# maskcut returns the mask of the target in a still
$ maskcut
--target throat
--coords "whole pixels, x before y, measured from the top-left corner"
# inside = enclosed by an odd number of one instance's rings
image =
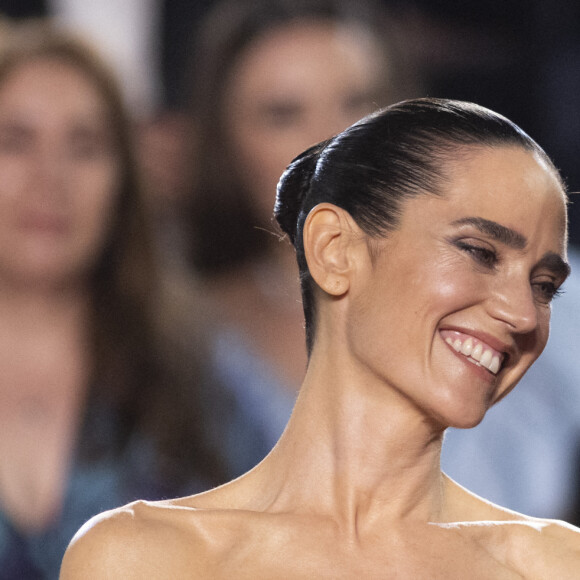
[[[362,408],[360,391],[340,405],[341,393],[336,384],[332,395],[307,387],[301,392],[288,426],[279,443],[267,460],[271,459],[277,473],[280,493],[275,496],[275,509],[292,511],[293,506],[308,505],[315,511],[321,511],[337,518],[348,528],[356,529],[361,519],[370,520],[378,513],[393,520],[404,519],[417,519],[426,521],[438,517],[443,507],[442,476],[440,468],[440,455],[443,431],[423,427],[411,421],[405,426],[399,412],[389,413],[386,407],[370,402],[367,408]],[[385,412],[377,412],[378,407]]]

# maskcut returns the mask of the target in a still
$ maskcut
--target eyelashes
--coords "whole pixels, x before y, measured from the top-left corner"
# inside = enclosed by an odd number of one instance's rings
[[[537,296],[539,301],[547,304],[565,292],[557,286],[552,282],[544,281],[542,282],[534,283],[533,286],[535,295]]]
[[[496,252],[490,248],[469,243],[460,240],[455,242],[456,246],[466,253],[470,255],[478,264],[490,269],[492,269],[498,264],[499,260]]]
[[[480,266],[490,271],[494,271],[500,262],[500,258],[495,250],[487,246],[481,245],[471,242],[467,242],[463,240],[457,240],[453,242],[461,251],[467,254]],[[564,291],[560,288],[560,284],[548,279],[535,281],[531,280],[532,291],[537,301],[543,304],[548,304],[554,299],[563,294]]]

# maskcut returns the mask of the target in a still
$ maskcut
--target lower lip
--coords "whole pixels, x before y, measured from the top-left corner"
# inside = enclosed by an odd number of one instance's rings
[[[61,235],[66,233],[67,227],[65,220],[36,216],[29,216],[20,220],[20,226],[23,230],[31,232],[36,232],[47,235]]]
[[[448,348],[456,357],[462,361],[479,377],[490,383],[495,382],[497,376],[492,373],[487,369],[479,364],[474,360],[469,358],[462,354],[457,352],[451,345],[444,341],[445,344]]]

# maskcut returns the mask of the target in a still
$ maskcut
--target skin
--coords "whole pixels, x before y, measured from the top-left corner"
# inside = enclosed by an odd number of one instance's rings
[[[377,80],[384,77],[384,59],[375,40],[365,31],[324,22],[310,22],[306,21],[274,28],[255,40],[240,57],[226,86],[223,113],[233,160],[247,191],[251,194],[264,224],[269,224],[278,178],[291,160],[307,147],[339,132],[373,110],[379,88]]]
[[[58,516],[66,489],[69,465],[83,411],[85,391],[92,363],[90,359],[88,274],[105,241],[119,183],[119,165],[111,134],[105,102],[89,78],[80,69],[55,59],[39,58],[20,64],[3,79],[0,88],[0,326],[0,497],[3,511],[17,528],[27,534],[46,529]]]
[[[99,94],[80,70],[57,60],[39,59],[21,65],[7,77],[0,89],[0,244],[0,280],[23,285],[60,286],[83,279],[104,241],[116,195],[119,169],[109,130],[105,106]]]
[[[330,204],[317,205],[306,220],[304,239],[309,268],[318,285],[319,323],[309,367],[290,424],[272,453],[251,472],[229,484],[198,496],[157,503],[139,502],[94,518],[75,537],[63,562],[61,580],[115,578],[341,578],[518,579],[575,578],[580,564],[580,530],[559,522],[535,519],[495,506],[461,488],[439,471],[439,457],[445,426],[476,424],[493,402],[509,392],[541,352],[548,335],[551,295],[565,278],[565,200],[557,180],[537,157],[518,148],[477,149],[450,168],[450,184],[443,197],[423,196],[407,202],[399,229],[381,241],[369,241],[346,212]],[[459,355],[442,337],[453,328],[506,349],[509,355],[495,376]],[[480,227],[482,218],[513,230],[526,241],[515,248],[512,240]]]
[[[346,318],[344,331],[361,373],[377,376],[394,386],[403,384],[402,395],[425,407],[443,426],[472,427],[479,423],[488,407],[511,389],[544,348],[548,337],[550,313],[550,284],[559,287],[563,280],[561,275],[554,277],[546,266],[531,271],[547,250],[565,258],[565,247],[561,239],[565,224],[561,209],[557,212],[542,195],[552,177],[547,173],[543,182],[534,170],[539,161],[514,154],[510,156],[520,162],[512,168],[500,156],[487,155],[483,163],[467,163],[467,172],[459,169],[453,173],[453,182],[447,190],[444,205],[437,197],[419,198],[409,202],[401,231],[381,243],[379,259],[360,289],[360,300]],[[457,356],[441,339],[441,330],[460,331],[510,355],[499,376],[490,381],[489,372],[474,376],[473,365],[464,364],[465,357]],[[524,235],[531,242],[523,249],[493,242],[474,224],[457,222],[473,217],[481,218],[518,230],[518,223],[530,225]],[[499,173],[507,183],[499,189],[495,172]],[[505,192],[510,187],[521,194],[506,197]],[[527,261],[515,262],[525,249]],[[395,309],[384,309],[384,302],[398,305]],[[465,212],[465,200],[468,196],[471,215]],[[546,227],[545,219],[552,219],[553,231]],[[384,332],[386,327],[399,329],[398,333]],[[433,394],[428,400],[420,401],[425,392]],[[392,366],[387,355],[400,363]],[[514,265],[507,261],[513,256]],[[438,210],[443,206],[445,215]]]

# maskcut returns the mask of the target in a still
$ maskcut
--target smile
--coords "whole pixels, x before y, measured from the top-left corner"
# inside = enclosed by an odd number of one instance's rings
[[[504,355],[483,342],[471,336],[454,331],[442,331],[442,335],[446,343],[448,344],[458,353],[465,356],[469,361],[485,368],[491,373],[496,375],[500,369],[503,361]]]

